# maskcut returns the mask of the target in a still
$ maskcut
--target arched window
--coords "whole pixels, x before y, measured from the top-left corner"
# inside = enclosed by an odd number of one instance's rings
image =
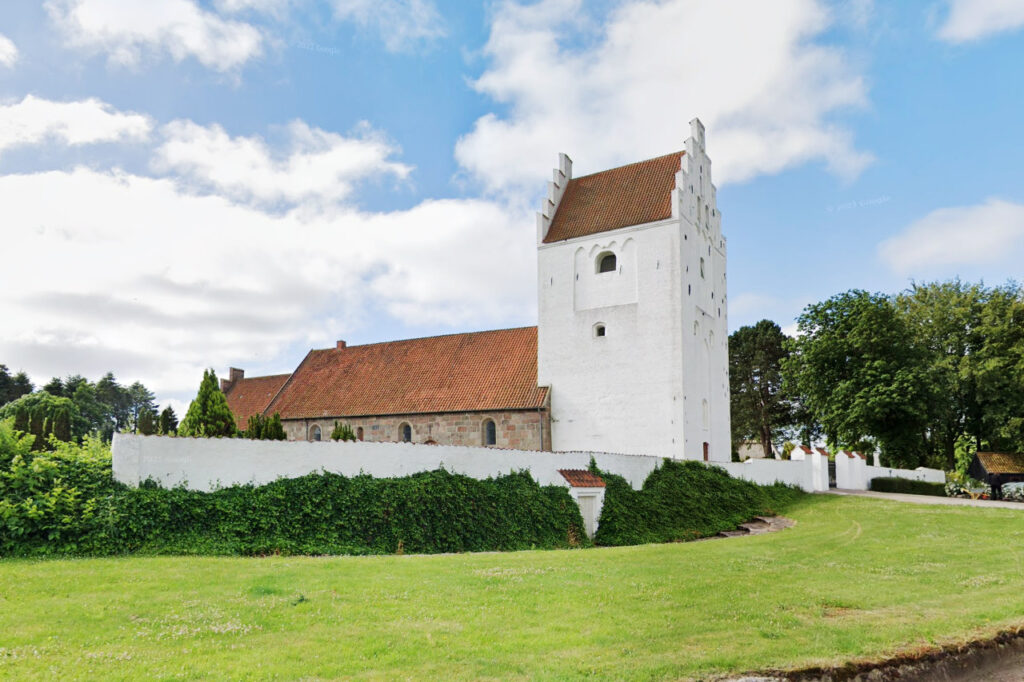
[[[597,265],[597,269],[598,273],[616,272],[617,268],[617,259],[614,253],[606,252],[598,256]]]
[[[705,278],[705,261],[703,257],[700,258],[699,266],[700,276],[702,279]]]
[[[401,442],[412,442],[412,430],[411,425],[407,423],[404,423],[400,425],[399,431],[400,437]]]
[[[594,333],[595,337],[606,337],[606,326],[600,322],[599,324],[595,325],[594,329]]]
[[[310,428],[309,435],[309,441],[321,441],[322,435],[321,429],[319,425],[314,425]]]
[[[490,446],[496,445],[496,423],[490,419],[484,420],[483,429],[483,445]]]
[[[359,441],[363,441],[364,439],[364,431],[363,427],[358,427],[357,430],[357,437]]]

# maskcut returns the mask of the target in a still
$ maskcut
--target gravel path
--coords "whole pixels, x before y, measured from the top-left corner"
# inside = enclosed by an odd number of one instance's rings
[[[916,495],[896,493],[886,493],[871,491],[832,489],[826,494],[867,497],[886,500],[922,504],[992,508],[1003,508],[1024,511],[1024,503],[998,500],[975,500],[960,498],[952,498],[922,495]]]

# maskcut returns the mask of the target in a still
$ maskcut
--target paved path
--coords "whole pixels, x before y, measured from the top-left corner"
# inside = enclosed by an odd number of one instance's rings
[[[974,500],[962,498],[953,498],[923,495],[917,495],[897,493],[887,493],[870,491],[839,489],[830,489],[827,493],[836,495],[870,497],[884,500],[924,504],[955,506],[964,506],[990,508],[1004,508],[1024,511],[1024,503],[998,500]]]

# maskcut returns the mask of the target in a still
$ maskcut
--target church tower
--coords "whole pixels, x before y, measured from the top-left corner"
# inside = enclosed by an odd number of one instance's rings
[[[552,450],[560,451],[585,450],[654,455],[683,459],[726,461],[731,459],[727,340],[726,251],[701,121],[694,119],[683,151],[573,179],[571,159],[562,153],[542,211],[538,215],[538,384],[550,387]]]

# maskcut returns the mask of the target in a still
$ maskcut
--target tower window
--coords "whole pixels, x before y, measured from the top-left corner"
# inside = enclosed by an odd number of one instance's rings
[[[489,446],[496,445],[496,425],[494,421],[488,418],[484,423],[483,436],[484,436],[483,441],[484,445]]]
[[[606,328],[604,324],[597,324],[594,328],[594,333],[595,337],[606,337]]]
[[[322,435],[321,428],[317,425],[313,425],[310,430],[309,435],[309,440],[314,442],[317,441],[321,441]]]
[[[616,272],[617,268],[617,259],[615,254],[606,252],[600,255],[597,262],[598,268],[598,273]]]
[[[411,425],[407,423],[403,423],[400,427],[400,438],[401,442],[412,442],[412,432]]]
[[[699,266],[700,276],[702,279],[705,278],[705,262],[704,257],[700,258]]]

